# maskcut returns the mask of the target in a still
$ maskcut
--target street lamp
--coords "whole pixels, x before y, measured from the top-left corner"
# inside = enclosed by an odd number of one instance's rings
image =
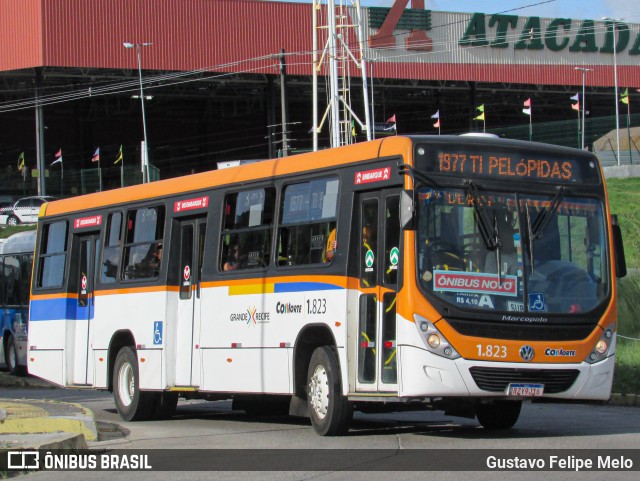
[[[575,67],[575,70],[582,71],[582,139],[581,144],[583,150],[585,147],[585,121],[586,99],[586,93],[585,89],[586,79],[586,73],[594,70],[589,68],[579,67]]]
[[[125,48],[130,49],[135,47],[137,52],[138,70],[139,76],[140,96],[142,111],[144,146],[141,157],[141,161],[142,183],[146,183],[149,182],[148,160],[148,148],[147,139],[146,122],[144,96],[142,79],[141,62],[141,47],[151,46],[152,42],[136,43],[137,44],[125,42],[123,44]]]
[[[610,21],[612,26],[613,40],[614,69],[614,84],[615,104],[616,126],[617,150],[617,165],[620,166],[620,147],[619,124],[618,90],[617,75],[617,41],[616,34],[617,26],[616,22],[621,20],[619,19],[614,19],[607,17],[603,17],[603,20]]]

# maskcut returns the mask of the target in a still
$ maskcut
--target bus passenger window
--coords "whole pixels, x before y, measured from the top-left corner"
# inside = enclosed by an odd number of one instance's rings
[[[336,218],[339,181],[335,179],[321,179],[313,181],[285,186],[282,207],[281,225],[278,235],[278,266],[284,266],[303,265],[329,262],[333,259],[337,246],[336,237]]]
[[[64,279],[66,259],[67,237],[67,221],[59,221],[49,224],[45,224],[43,228],[42,253],[41,251],[38,262],[38,268],[37,287],[46,288],[61,287]]]
[[[102,283],[113,283],[116,281],[117,273],[120,262],[121,232],[122,213],[117,212],[110,215],[107,228],[101,273],[101,279]]]
[[[226,196],[224,204],[224,230],[221,237],[221,247],[219,261],[219,269],[224,272],[248,269],[264,268],[268,266],[271,247],[271,238],[273,218],[275,203],[275,190],[271,188],[230,193]]]
[[[161,267],[162,256],[158,253],[162,248],[164,225],[164,207],[142,208],[128,212],[124,250],[123,274],[125,279],[150,279],[158,277]]]

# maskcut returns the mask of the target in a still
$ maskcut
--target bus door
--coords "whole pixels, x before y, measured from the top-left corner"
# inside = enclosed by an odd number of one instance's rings
[[[77,235],[74,240],[74,262],[77,268],[73,274],[75,278],[75,284],[77,291],[77,304],[76,319],[71,322],[67,323],[67,345],[73,345],[72,353],[67,353],[67,366],[72,368],[71,383],[75,385],[88,385],[93,383],[92,372],[89,368],[89,352],[92,340],[92,333],[91,329],[95,311],[95,298],[94,294],[95,278],[98,268],[98,252],[100,248],[100,239],[98,233]],[[68,359],[70,354],[73,359]]]
[[[359,207],[358,232],[360,236],[359,243],[359,278],[360,288],[358,311],[357,376],[356,385],[357,391],[397,391],[396,324],[396,297],[398,288],[401,248],[401,236],[399,214],[400,191],[396,188],[382,191],[360,194],[358,199]]]
[[[204,243],[206,228],[206,216],[179,221],[179,234],[180,238],[179,249],[171,249],[179,258],[179,292],[178,315],[176,326],[176,343],[175,347],[176,357],[176,373],[175,382],[176,386],[199,386],[201,369],[199,342],[200,337],[201,299],[200,285],[204,250]]]

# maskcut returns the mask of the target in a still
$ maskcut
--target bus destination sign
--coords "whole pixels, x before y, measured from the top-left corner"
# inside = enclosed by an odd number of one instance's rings
[[[595,185],[599,183],[599,174],[596,161],[582,158],[560,157],[547,157],[539,155],[530,155],[525,151],[502,151],[490,152],[477,150],[453,148],[433,150],[433,157],[424,147],[417,147],[417,166],[418,170],[435,173],[467,177],[487,177],[506,180],[526,180],[568,184],[583,183]]]

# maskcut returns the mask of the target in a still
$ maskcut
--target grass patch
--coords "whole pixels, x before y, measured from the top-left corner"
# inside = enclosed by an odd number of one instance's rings
[[[640,341],[630,340],[618,338],[618,342],[616,354],[616,364],[612,391],[616,393],[629,394],[640,394]]]
[[[607,179],[607,187],[611,212],[618,215],[618,219],[622,232],[626,260],[627,268],[636,269],[640,268],[640,208],[640,178]]]
[[[26,224],[28,225],[8,226],[0,226],[0,239],[8,238],[10,236],[16,233],[25,231],[34,230],[36,229],[37,224]]]

